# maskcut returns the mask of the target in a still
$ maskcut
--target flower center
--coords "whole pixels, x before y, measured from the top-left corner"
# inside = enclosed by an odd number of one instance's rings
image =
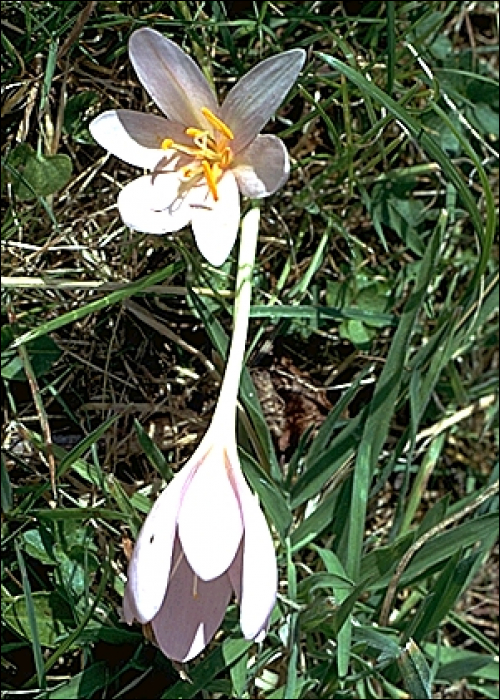
[[[200,176],[204,178],[215,201],[218,201],[217,185],[224,171],[231,163],[233,155],[228,142],[235,138],[230,128],[207,108],[203,107],[201,112],[219,134],[216,139],[209,131],[193,127],[185,128],[185,134],[193,140],[193,146],[175,143],[172,139],[167,138],[162,141],[161,148],[165,150],[174,150],[192,157],[192,162],[180,168],[181,177],[184,181],[189,182]]]

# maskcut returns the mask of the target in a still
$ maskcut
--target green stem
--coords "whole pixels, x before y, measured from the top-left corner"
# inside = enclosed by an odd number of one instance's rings
[[[229,412],[236,417],[236,409],[240,378],[244,360],[251,303],[253,270],[259,230],[260,211],[258,207],[252,207],[242,220],[239,253],[232,335],[225,373],[216,409],[213,418],[212,425],[219,419],[223,422],[221,427],[228,431],[228,420]]]

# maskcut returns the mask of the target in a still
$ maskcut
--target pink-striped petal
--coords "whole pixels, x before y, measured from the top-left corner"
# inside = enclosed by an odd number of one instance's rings
[[[234,159],[232,166],[232,170],[242,194],[248,197],[256,199],[268,196],[280,188],[288,179],[290,168],[288,153],[284,143],[274,135],[260,135]]]
[[[305,52],[301,49],[292,49],[262,61],[241,78],[228,94],[220,110],[220,117],[232,130],[235,136],[232,147],[236,154],[245,148],[260,132],[281,104],[293,85],[305,61]]]
[[[228,257],[234,245],[238,232],[240,217],[240,201],[238,188],[235,177],[231,171],[226,171],[219,182],[217,188],[219,200],[215,201],[206,186],[200,186],[196,202],[191,205],[191,217],[193,232],[199,250],[209,263],[215,266],[221,266]]]
[[[190,566],[182,550],[179,539],[176,538],[174,549],[172,574],[167,593],[160,610],[152,621],[153,630],[159,647],[166,656],[180,662],[188,661],[203,651],[221,624],[232,593],[231,585],[227,574],[223,574],[217,578],[210,581],[204,581],[198,578]]]
[[[150,28],[141,28],[131,35],[129,43],[129,55],[140,81],[158,106],[168,118],[189,127],[207,128],[208,124],[202,115],[201,108],[206,107],[215,113],[218,109],[217,101],[205,77],[197,65],[181,48],[158,32]]]
[[[178,518],[178,531],[183,550],[191,567],[200,578],[205,581],[213,580],[228,570],[234,559],[243,534],[243,524],[239,504],[228,475],[232,465],[228,464],[226,450],[213,447],[201,463],[184,496]]]

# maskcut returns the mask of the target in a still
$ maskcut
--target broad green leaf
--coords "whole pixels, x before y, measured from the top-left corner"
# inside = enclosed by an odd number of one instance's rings
[[[17,197],[21,200],[33,199],[39,196],[44,197],[53,194],[64,187],[70,180],[72,172],[72,163],[70,157],[64,154],[59,154],[48,156],[38,156],[28,144],[24,143],[13,149],[9,155],[8,163],[11,168],[11,176]]]
[[[355,346],[361,350],[368,350],[370,347],[373,339],[376,335],[375,331],[365,326],[364,323],[358,320],[349,320],[349,321],[342,323],[339,329],[339,336],[348,340]]]
[[[74,627],[75,623],[69,604],[55,591],[37,591],[31,594],[32,607],[37,624],[40,646],[53,648],[57,647],[57,639]],[[25,594],[11,598],[3,599],[6,605],[4,613],[4,622],[27,640],[32,640],[32,628],[29,621],[29,606]]]
[[[36,528],[26,530],[21,534],[20,539],[22,541],[24,551],[32,557],[45,564],[54,565],[57,561],[56,554],[54,550],[54,537],[51,531],[43,524],[39,523]]]

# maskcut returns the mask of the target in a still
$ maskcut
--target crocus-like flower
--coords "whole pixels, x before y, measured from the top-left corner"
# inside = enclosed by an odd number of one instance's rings
[[[167,657],[180,661],[186,661],[201,653],[220,626],[233,592],[240,604],[240,626],[246,639],[258,639],[264,636],[276,596],[277,574],[274,547],[268,526],[256,498],[251,492],[242,474],[233,436],[227,439],[227,429],[221,419],[219,431],[209,431],[191,459],[175,477],[155,503],[142,528],[130,561],[123,609],[125,620],[130,624],[135,619],[142,623],[151,622],[157,644]]]
[[[293,49],[264,60],[247,73],[230,91],[220,107],[210,86],[195,62],[174,43],[150,28],[142,28],[132,34],[129,44],[129,55],[140,81],[167,118],[126,110],[113,110],[102,114],[89,125],[92,135],[105,148],[127,163],[153,171],[125,185],[118,198],[118,206],[122,219],[129,227],[145,233],[160,234],[176,232],[191,222],[198,249],[210,263],[219,266],[226,260],[235,242],[240,218],[239,190],[243,195],[256,199],[271,195],[284,184],[289,174],[289,157],[283,142],[274,135],[258,135],[281,103],[296,79],[304,62],[305,54],[302,49]]]
[[[242,224],[234,331],[224,379],[211,425],[191,459],[173,479],[155,503],[140,532],[129,565],[123,608],[124,618],[130,624],[135,619],[144,624],[150,622],[158,645],[166,656],[179,661],[187,661],[201,652],[218,629],[233,592],[240,605],[240,625],[245,638],[260,640],[265,634],[277,593],[277,569],[273,541],[265,518],[242,473],[236,447],[235,414],[239,380],[245,347],[251,291],[251,271],[258,231],[258,210],[252,209],[245,217]],[[241,260],[251,260],[243,267]]]

